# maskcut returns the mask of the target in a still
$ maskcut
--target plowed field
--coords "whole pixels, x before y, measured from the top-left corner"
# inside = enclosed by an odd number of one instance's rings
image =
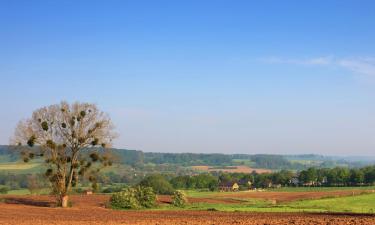
[[[35,225],[40,224],[69,224],[73,225],[84,224],[145,224],[149,225],[156,224],[255,224],[375,224],[375,216],[367,215],[333,214],[272,213],[213,212],[209,211],[124,211],[107,209],[103,207],[109,196],[93,195],[91,196],[72,196],[72,200],[74,204],[73,208],[64,209],[52,207],[53,203],[53,198],[46,196],[5,196],[0,204],[0,224],[9,224],[16,225],[31,224]]]

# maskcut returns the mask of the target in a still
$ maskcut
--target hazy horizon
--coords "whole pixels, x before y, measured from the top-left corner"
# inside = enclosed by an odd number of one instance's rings
[[[7,145],[19,120],[30,117],[33,111],[43,106],[58,103],[63,100],[95,103],[104,111],[109,113],[119,134],[114,147],[156,152],[299,154],[346,155],[375,156],[375,44],[375,18],[373,1],[320,1],[308,2],[288,1],[284,2],[264,1],[258,3],[246,1],[190,1],[186,2],[166,1],[111,1],[104,3],[85,1],[44,2],[9,1],[0,3],[0,103],[0,144]]]

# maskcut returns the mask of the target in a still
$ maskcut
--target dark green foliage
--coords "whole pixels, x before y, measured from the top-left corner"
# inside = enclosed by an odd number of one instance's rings
[[[98,192],[99,190],[99,186],[97,182],[96,183],[96,179],[95,181],[90,181],[92,182],[91,186],[94,192]]]
[[[288,185],[293,177],[294,177],[294,173],[290,171],[286,170],[280,170],[282,171],[272,173],[272,178],[271,178],[273,183],[277,184]],[[252,180],[250,179],[249,179],[250,181]]]
[[[158,164],[165,164],[183,166],[205,165],[218,167],[219,166],[247,165],[251,167],[281,170],[281,169],[292,170],[303,170],[313,166],[298,163],[300,162],[292,162],[288,160],[288,157],[294,157],[287,155],[286,156],[280,155],[258,155],[236,154],[231,155],[219,154],[206,154],[184,153],[154,153],[122,149],[112,149],[113,153],[121,159],[121,162],[136,167],[149,163]],[[347,165],[354,167],[362,167],[368,165],[372,165],[375,161],[362,162],[334,161],[330,158],[322,156],[317,156],[313,155],[308,157],[320,161],[316,164],[321,168],[334,168],[336,164]],[[241,160],[245,160],[245,162],[239,162],[236,160]],[[303,158],[308,156],[300,156]]]
[[[81,177],[82,176],[84,175],[86,170],[85,169],[84,167],[82,168],[78,171],[78,173]]]
[[[187,176],[189,175],[175,177],[170,180],[170,182],[174,188],[179,189],[208,189],[212,191],[217,189],[218,185],[218,178],[212,175],[207,173],[203,173],[195,176]]]
[[[363,170],[357,169],[354,169],[350,170],[350,183],[353,184],[360,184],[364,183],[365,179],[365,174]]]
[[[375,166],[370,166],[362,168],[363,172],[364,170],[365,176],[364,174],[365,182],[365,183],[372,184],[370,183],[375,184]]]
[[[230,155],[220,154],[205,154],[183,153],[144,153],[146,163],[147,162],[149,162],[158,164],[165,163],[169,163],[180,164],[185,166],[190,165],[224,165],[229,164],[233,161]]]
[[[171,194],[175,191],[174,190],[172,186],[165,177],[159,174],[156,174],[148,176],[142,180],[139,184],[142,187],[150,187],[158,194]]]
[[[301,171],[299,175],[299,178],[300,182],[307,183],[316,183],[318,178],[317,170],[314,168],[309,168],[309,169]]]
[[[27,144],[29,147],[33,147],[35,143],[36,137],[35,136],[31,136],[27,142]]]
[[[144,163],[144,154],[142,151],[130,150],[113,149],[113,154],[117,156],[117,158],[119,158],[122,163],[127,164],[132,166],[136,166],[143,165]]]
[[[29,158],[32,159],[34,158],[35,154],[31,152],[29,154]]]
[[[9,190],[14,190],[22,188],[26,188],[28,187],[27,178],[29,174],[20,174],[5,172],[0,172],[0,187],[6,186]],[[41,177],[45,175],[43,174],[34,174],[36,175],[39,177]],[[47,183],[42,184],[46,186],[47,186]]]
[[[99,140],[100,139],[96,138],[90,143],[94,146],[95,146],[99,144]]]
[[[4,146],[0,145],[0,162],[3,163],[14,162],[18,160],[19,159],[19,155],[20,153],[22,157],[23,156],[22,153],[23,151],[20,152],[12,150],[10,147],[6,146]],[[22,145],[22,143],[17,143],[20,144]]]
[[[44,131],[48,131],[49,128],[48,123],[49,122],[43,121],[41,124],[41,126]]]
[[[51,149],[56,149],[56,144],[51,140],[47,140],[46,142],[46,146]]]
[[[53,169],[50,168],[46,170],[45,176],[48,177],[52,175],[53,173]]]
[[[344,186],[348,184],[349,182],[350,176],[350,172],[348,168],[345,168],[337,167],[327,171],[326,175],[327,179],[327,183],[332,186]]]
[[[89,176],[89,181],[91,182],[95,182],[96,181],[96,177],[94,176]]]
[[[250,157],[251,161],[255,162],[257,168],[279,169],[287,169],[292,167],[290,166],[292,166],[290,162],[282,156],[278,155],[254,155]]]
[[[82,118],[85,117],[86,113],[85,111],[81,111],[80,114],[80,115]]]
[[[99,155],[95,152],[94,152],[90,154],[90,157],[93,162],[94,162],[98,161],[99,157]]]

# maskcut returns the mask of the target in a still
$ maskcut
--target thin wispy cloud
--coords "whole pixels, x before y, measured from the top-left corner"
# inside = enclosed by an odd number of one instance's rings
[[[326,57],[305,58],[301,59],[291,58],[286,58],[274,57],[262,58],[258,60],[264,63],[279,64],[291,64],[297,65],[320,66],[334,66],[342,68],[350,71],[355,74],[370,76],[375,77],[375,58],[339,58],[331,56],[324,56]]]
[[[261,58],[260,61],[266,63],[285,64],[307,65],[327,65],[332,64],[333,60],[333,57],[319,57],[315,58],[299,59],[284,58],[276,57],[268,57],[266,58]]]
[[[337,64],[342,67],[347,69],[355,73],[361,74],[369,76],[374,76],[375,78],[375,59],[373,58],[362,58],[360,59],[343,59],[338,61]]]

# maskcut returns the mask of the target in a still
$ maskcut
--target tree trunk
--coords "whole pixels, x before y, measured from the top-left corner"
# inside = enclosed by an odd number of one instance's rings
[[[62,195],[60,199],[60,203],[62,208],[67,208],[68,207],[68,203],[69,199],[68,195]]]

